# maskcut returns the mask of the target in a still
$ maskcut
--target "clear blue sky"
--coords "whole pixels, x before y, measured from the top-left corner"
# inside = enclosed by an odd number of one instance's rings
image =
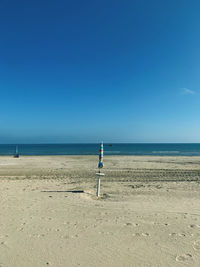
[[[153,0],[103,0],[99,1],[91,0],[58,1],[28,0],[1,0],[0,5],[0,143],[98,142],[102,140],[106,142],[200,142],[200,1],[176,0],[157,1]]]

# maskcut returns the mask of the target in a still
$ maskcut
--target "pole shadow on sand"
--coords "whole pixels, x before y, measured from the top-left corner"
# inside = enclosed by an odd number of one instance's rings
[[[84,193],[84,190],[62,190],[64,191],[58,190],[50,190],[48,191],[40,191],[42,192],[53,193],[51,192],[60,193]]]

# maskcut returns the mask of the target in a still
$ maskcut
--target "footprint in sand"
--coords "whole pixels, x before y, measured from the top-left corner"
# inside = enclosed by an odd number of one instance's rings
[[[61,238],[65,239],[69,239],[71,237],[67,235],[63,235],[65,236],[61,236]]]
[[[181,262],[189,261],[192,260],[192,255],[188,253],[189,254],[183,254],[176,257],[176,261]]]
[[[178,234],[176,233],[171,233],[168,235],[172,236],[176,236]]]
[[[192,224],[187,227],[191,228],[200,228],[200,225]]]
[[[9,248],[6,242],[5,241],[1,241],[0,243],[0,247],[1,246],[5,248]],[[1,263],[0,266],[1,267]]]
[[[40,238],[45,236],[45,234],[38,234],[37,237]]]
[[[172,236],[176,236],[185,237],[187,235],[184,233],[171,233],[168,235]]]
[[[178,236],[183,237],[185,237],[187,235],[183,233],[178,233]]]
[[[150,236],[150,234],[148,233],[143,233],[140,235],[147,237],[145,236]]]
[[[134,233],[133,236],[141,236],[146,237],[151,235],[148,233],[140,233],[142,234],[138,233]]]
[[[193,246],[194,250],[200,250],[200,240],[196,240],[198,241],[195,241]]]
[[[133,236],[140,236],[140,233],[134,233]]]
[[[136,223],[129,223],[129,222],[124,225],[128,226],[132,226],[135,227],[139,225]]]

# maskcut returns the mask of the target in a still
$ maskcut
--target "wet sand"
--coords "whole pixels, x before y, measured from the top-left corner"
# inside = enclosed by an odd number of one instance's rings
[[[101,183],[101,199],[96,199],[96,177],[98,157],[92,156],[38,156],[36,157],[21,157],[17,159],[6,157],[0,157],[0,178],[1,182],[0,193],[0,266],[6,267],[49,266],[146,266],[200,266],[200,157],[182,157],[108,156],[104,158],[105,163],[104,174]]]

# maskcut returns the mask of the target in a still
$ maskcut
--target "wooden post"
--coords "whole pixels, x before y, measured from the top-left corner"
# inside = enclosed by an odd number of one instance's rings
[[[97,187],[97,197],[101,196],[100,195],[100,176],[98,176]]]
[[[100,180],[101,176],[104,176],[104,174],[100,172],[100,171],[99,169],[99,173],[96,173],[97,177],[97,197],[100,197],[100,186],[101,178]]]

